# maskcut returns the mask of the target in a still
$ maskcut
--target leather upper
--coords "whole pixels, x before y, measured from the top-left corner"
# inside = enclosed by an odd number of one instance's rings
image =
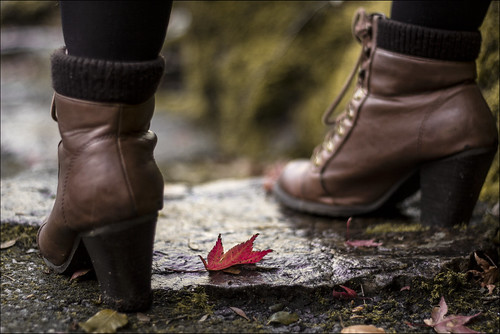
[[[139,105],[94,102],[70,98],[56,93],[54,100],[60,133],[62,139],[58,148],[59,170],[57,195],[53,209],[46,222],[39,231],[38,240],[40,251],[45,258],[56,265],[63,263],[71,251],[77,234],[91,229],[157,212],[163,205],[163,179],[153,157],[153,151],[157,141],[156,135],[148,129],[154,110],[154,97]]]

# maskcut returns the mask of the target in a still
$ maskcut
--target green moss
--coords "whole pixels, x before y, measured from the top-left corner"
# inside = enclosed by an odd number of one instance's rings
[[[378,224],[373,226],[369,226],[366,230],[366,234],[384,234],[394,232],[398,233],[411,232],[417,232],[426,231],[430,228],[419,223],[400,224],[396,223],[385,223],[383,224]]]
[[[19,225],[15,224],[2,223],[0,226],[1,234],[1,242],[4,242],[16,239],[16,244],[22,245],[24,247],[32,247],[36,246],[36,234],[38,230],[38,227],[34,226]]]
[[[498,130],[499,126],[499,55],[499,28],[498,30],[499,23],[500,3],[497,1],[492,1],[486,17],[481,28],[482,37],[483,39],[481,52],[477,61],[478,69],[478,84],[496,120]],[[498,152],[491,167],[480,195],[480,199],[491,203],[495,203],[499,201],[499,158]]]
[[[440,273],[435,276],[433,283],[433,288],[431,292],[431,298],[438,301],[443,296],[447,297],[454,296],[457,292],[461,290],[467,286],[466,273],[458,273],[450,270]]]
[[[205,291],[203,287],[197,287],[194,289],[189,290],[187,289],[183,290],[181,294],[177,297],[176,302],[173,313],[177,315],[186,315],[190,319],[194,319],[199,317],[205,314],[213,314],[213,306],[209,304],[208,296]]]

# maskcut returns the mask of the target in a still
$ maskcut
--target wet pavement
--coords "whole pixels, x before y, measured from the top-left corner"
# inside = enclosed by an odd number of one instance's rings
[[[218,302],[237,296],[237,300],[256,298],[260,300],[274,296],[296,297],[304,302],[320,291],[331,291],[341,285],[362,288],[365,295],[378,296],[384,291],[400,291],[403,287],[415,284],[415,280],[433,280],[438,275],[449,270],[464,272],[468,269],[472,252],[492,247],[490,238],[494,228],[486,206],[479,205],[472,226],[468,228],[442,229],[430,229],[419,224],[417,215],[408,219],[359,217],[353,219],[349,233],[350,240],[372,239],[382,244],[376,247],[351,247],[346,244],[346,221],[300,214],[282,208],[264,188],[265,180],[261,178],[224,179],[194,186],[178,183],[166,183],[165,188],[165,206],[160,214],[155,241],[152,283],[156,295],[192,293],[201,289]],[[1,223],[3,227],[30,226],[37,227],[48,213],[52,205],[56,187],[56,170],[30,170],[11,178],[2,179]],[[18,263],[22,263],[36,273],[21,274],[13,279],[2,279],[2,312],[6,319],[13,319],[9,299],[29,300],[37,290],[24,291],[22,287],[35,279],[54,283],[48,287],[37,286],[61,308],[71,307],[66,298],[58,294],[59,289],[68,288],[68,280],[56,275],[47,276],[41,259],[37,257],[33,239],[23,254],[31,254],[32,260],[23,262],[16,257],[11,258],[2,250],[2,271],[6,269],[9,277],[13,275],[9,270]],[[253,246],[257,249],[274,249],[256,265],[242,266],[239,274],[220,272],[208,274],[198,256],[206,257],[220,233],[226,250],[238,243],[246,241],[255,233],[260,233]],[[418,213],[416,207],[418,196],[406,201],[403,212]],[[91,285],[71,286],[75,289],[93,289],[92,294],[98,294],[96,281],[92,281]],[[156,298],[153,314],[166,305],[168,299]],[[21,328],[30,329],[38,328],[39,322],[26,322]],[[52,318],[48,319],[68,326],[69,319]],[[88,307],[85,312],[102,309],[106,305]],[[285,327],[292,331],[305,331],[300,328]],[[2,320],[3,331],[11,328]],[[490,224],[480,223],[490,218]],[[307,297],[302,296],[306,291],[310,291]],[[84,315],[80,314],[76,318],[82,319]],[[78,305],[83,301],[72,301]]]
[[[349,239],[374,239],[382,244],[377,247],[353,247],[346,244],[346,219],[334,219],[307,215],[293,212],[280,206],[271,194],[266,192],[263,178],[225,179],[195,186],[175,184],[165,184],[165,203],[157,225],[153,282],[154,288],[182,289],[189,286],[206,285],[227,289],[258,285],[271,286],[292,286],[315,287],[323,285],[332,286],[345,283],[352,280],[363,280],[369,289],[376,290],[397,282],[404,285],[406,279],[416,276],[431,278],[451,263],[468,256],[475,250],[484,248],[485,236],[472,234],[468,231],[430,229],[419,224],[417,217],[405,219],[369,218],[354,218],[350,226]],[[2,180],[2,202],[1,223],[39,225],[52,207],[57,182],[55,170],[43,170],[24,173],[13,178]],[[226,250],[233,246],[246,240],[256,233],[260,233],[255,242],[255,247],[261,249],[274,249],[259,265],[246,268],[241,275],[220,274],[210,275],[205,271],[199,256],[206,257],[220,233]],[[418,198],[407,201],[407,211],[414,207]],[[481,216],[475,216],[476,224]]]

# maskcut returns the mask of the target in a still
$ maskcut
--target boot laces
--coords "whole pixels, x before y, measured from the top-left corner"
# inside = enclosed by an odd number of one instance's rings
[[[353,120],[355,113],[349,102],[347,109],[336,118],[332,120],[332,116],[335,112],[339,104],[347,92],[362,63],[369,55],[370,49],[366,46],[372,38],[372,30],[373,20],[375,16],[385,17],[379,13],[368,15],[363,8],[359,8],[356,13],[353,20],[352,31],[354,38],[363,45],[355,65],[343,86],[340,92],[323,114],[322,121],[324,125],[334,125],[325,137],[323,143],[316,147],[313,153],[313,162],[318,166],[321,162],[321,151],[326,150],[331,153],[334,148],[334,143],[333,138],[336,134],[343,137],[347,127]],[[365,74],[363,69],[358,72],[362,80]],[[353,93],[355,99],[357,93]]]
[[[359,8],[354,17],[352,27],[352,34],[358,42],[365,44],[371,39],[373,16],[385,16],[379,13],[368,15],[363,8]],[[323,114],[322,120],[325,125],[332,125],[336,123],[336,120],[332,120],[331,117],[340,102],[345,95],[361,64],[366,52],[365,48],[363,47],[359,55],[356,63],[343,86],[340,92]]]

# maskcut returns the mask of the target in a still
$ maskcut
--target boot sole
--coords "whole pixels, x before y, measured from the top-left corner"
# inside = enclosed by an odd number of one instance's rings
[[[288,194],[276,183],[272,189],[278,200],[286,206],[295,210],[323,216],[338,217],[346,217],[371,213],[388,203],[397,203],[411,195],[418,189],[422,189],[421,204],[421,220],[424,224],[438,226],[451,226],[469,221],[483,184],[496,152],[496,148],[487,148],[471,149],[445,158],[424,164],[394,185],[382,196],[374,202],[366,205],[338,206],[331,205],[299,199]]]

